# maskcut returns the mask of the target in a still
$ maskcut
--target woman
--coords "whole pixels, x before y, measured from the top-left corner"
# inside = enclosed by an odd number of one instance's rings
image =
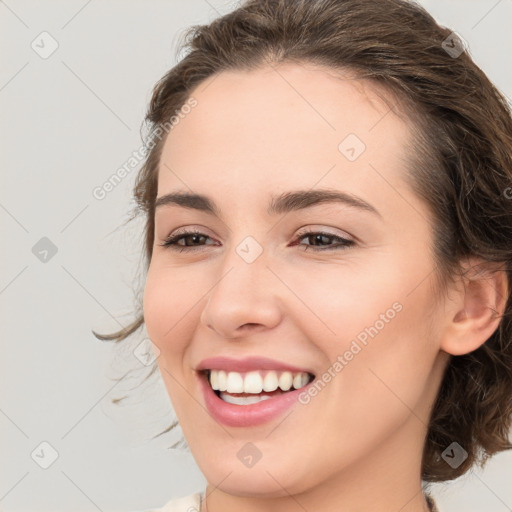
[[[144,325],[158,352],[157,364],[190,450],[209,484],[204,492],[169,501],[160,511],[387,511],[417,512],[437,509],[425,484],[454,479],[491,455],[508,448],[512,413],[512,346],[510,284],[512,253],[512,118],[505,99],[470,58],[460,40],[417,5],[401,0],[249,0],[235,11],[204,26],[193,27],[188,37],[188,54],[156,84],[147,116],[151,129],[146,162],[137,179],[134,196],[146,218],[145,244],[148,269],[142,310],[132,325],[116,334],[98,337],[121,341]]]

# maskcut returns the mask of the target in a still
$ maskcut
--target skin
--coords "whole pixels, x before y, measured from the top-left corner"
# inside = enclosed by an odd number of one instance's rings
[[[171,204],[157,208],[155,216],[155,243],[144,295],[144,315],[149,337],[159,349],[158,366],[192,454],[208,482],[208,512],[252,511],[387,511],[416,512],[428,510],[420,485],[421,456],[431,409],[449,356],[470,352],[484,342],[499,325],[486,305],[502,308],[498,297],[507,295],[502,274],[467,286],[456,283],[442,301],[434,296],[431,213],[406,184],[404,159],[411,131],[408,121],[394,114],[373,85],[318,66],[288,63],[247,72],[224,72],[200,85],[193,93],[199,104],[172,129],[164,145],[159,173],[158,197],[177,190],[206,194],[221,207],[221,217]],[[278,419],[257,427],[227,427],[218,424],[207,412],[194,370],[203,358],[222,355],[238,358],[261,355],[313,370],[317,377],[327,370],[360,334],[398,301],[402,310],[306,405],[298,403]],[[335,202],[275,216],[266,215],[270,195],[301,189],[322,189],[350,192],[373,204],[381,216]],[[159,245],[181,227],[195,228],[210,238],[191,241],[188,253]],[[304,246],[293,245],[302,227],[356,240],[352,247],[326,250],[338,241],[299,239]],[[367,147],[355,161],[350,161],[337,149],[341,141],[353,132]],[[249,235],[263,247],[263,253],[250,265],[239,256],[235,248]],[[236,454],[249,441],[261,451],[261,459],[248,469]]]

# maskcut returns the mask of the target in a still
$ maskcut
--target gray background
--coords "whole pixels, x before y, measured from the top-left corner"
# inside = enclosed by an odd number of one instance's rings
[[[174,418],[159,375],[136,388],[148,370],[132,353],[143,337],[118,346],[94,339],[90,328],[112,330],[128,322],[133,302],[142,245],[139,220],[121,228],[132,205],[130,194],[137,167],[101,201],[92,196],[93,188],[100,186],[141,147],[140,127],[153,84],[175,63],[176,45],[183,30],[190,25],[207,22],[233,8],[234,2],[195,0],[94,0],[50,1],[0,0],[0,29],[2,64],[0,71],[1,160],[0,215],[3,248],[0,269],[1,346],[0,371],[0,511],[135,511],[163,505],[170,498],[201,490],[205,482],[188,451],[166,449],[180,437],[179,431],[148,441]],[[474,59],[505,94],[512,98],[512,0],[431,0],[422,2],[439,21],[457,31],[467,41]],[[433,489],[442,512],[502,512],[512,509],[512,453],[497,455],[485,469]],[[110,399],[122,394],[135,386],[125,407],[111,405]],[[33,40],[39,52],[49,52],[52,43],[45,31],[59,44],[56,52],[44,59],[31,46]],[[116,382],[131,367],[138,369],[133,376]],[[40,467],[51,462],[52,449],[59,455],[47,469]]]

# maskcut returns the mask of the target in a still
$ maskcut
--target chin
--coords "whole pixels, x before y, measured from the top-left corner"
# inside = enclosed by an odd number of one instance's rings
[[[220,473],[217,469],[213,468],[209,474],[204,474],[207,481],[215,485],[222,491],[231,495],[244,497],[276,498],[289,496],[289,489],[294,487],[285,476],[277,475],[275,471],[269,474],[264,471],[256,471],[255,468],[247,471],[241,472],[232,468],[232,473],[218,486],[218,481],[223,479],[218,477],[221,474],[227,475],[229,473]]]
[[[269,459],[265,462],[261,460],[257,462],[251,467],[245,467],[237,458],[224,455],[224,458],[217,463],[211,457],[202,461],[200,457],[196,461],[201,471],[208,482],[226,493],[236,496],[270,498],[285,497],[292,493],[301,493],[308,489],[309,474],[298,473],[285,466],[276,459]],[[309,483],[314,486],[314,481]]]

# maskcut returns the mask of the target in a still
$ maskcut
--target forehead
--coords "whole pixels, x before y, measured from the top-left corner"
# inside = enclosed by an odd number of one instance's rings
[[[383,173],[395,181],[404,167],[403,160],[410,137],[408,122],[395,114],[399,108],[392,96],[383,89],[368,81],[358,79],[351,73],[305,64],[283,64],[249,71],[225,71],[207,79],[190,94],[198,102],[170,132],[164,146],[160,163],[159,194],[174,188],[189,188],[206,192],[212,186],[227,193],[234,190],[265,194],[265,190],[289,189],[290,185],[310,188],[320,181],[323,186],[359,190],[375,186],[376,173]],[[356,152],[356,160],[349,152],[352,146]]]

